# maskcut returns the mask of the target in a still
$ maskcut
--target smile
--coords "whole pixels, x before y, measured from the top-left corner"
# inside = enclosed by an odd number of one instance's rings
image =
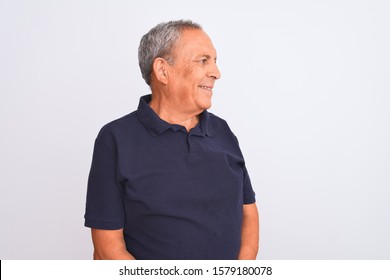
[[[212,87],[203,86],[199,86],[200,88],[210,91],[212,91]]]

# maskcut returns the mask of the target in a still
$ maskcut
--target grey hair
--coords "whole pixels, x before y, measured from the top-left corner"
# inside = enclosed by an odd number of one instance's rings
[[[175,58],[172,54],[172,51],[175,43],[180,36],[182,31],[186,29],[203,29],[200,25],[189,20],[178,20],[176,21],[171,21],[158,24],[142,37],[138,50],[138,54],[139,64],[142,76],[147,84],[150,85],[151,81],[152,66],[155,59],[159,57],[166,59],[169,64],[173,65]]]

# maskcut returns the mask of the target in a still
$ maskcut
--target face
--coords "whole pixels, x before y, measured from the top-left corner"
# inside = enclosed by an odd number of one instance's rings
[[[177,41],[173,50],[173,54],[176,60],[171,68],[168,85],[170,94],[175,98],[177,104],[179,104],[180,108],[188,113],[193,113],[198,114],[211,107],[211,98],[215,81],[220,78],[220,73],[216,63],[216,51],[210,39],[204,31],[195,29],[189,29],[182,32],[181,36]]]

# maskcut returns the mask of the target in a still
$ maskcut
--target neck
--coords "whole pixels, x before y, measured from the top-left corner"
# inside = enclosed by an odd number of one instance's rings
[[[158,116],[163,120],[171,124],[175,124],[180,125],[185,127],[188,132],[197,125],[199,121],[199,115],[203,112],[186,112],[185,109],[181,106],[179,101],[171,100],[165,97],[161,94],[152,94],[152,99],[149,105]]]

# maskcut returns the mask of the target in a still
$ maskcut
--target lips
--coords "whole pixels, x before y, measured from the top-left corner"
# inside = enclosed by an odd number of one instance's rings
[[[199,88],[204,89],[210,91],[212,91],[212,87],[208,86],[200,85]]]

